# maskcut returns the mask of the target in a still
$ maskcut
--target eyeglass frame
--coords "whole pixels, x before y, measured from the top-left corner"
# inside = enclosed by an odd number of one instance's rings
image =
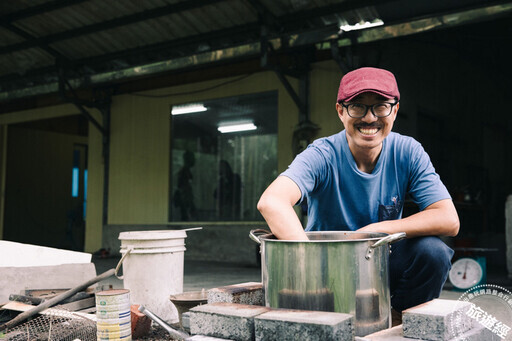
[[[342,100],[338,102],[341,106],[347,110],[347,114],[352,118],[364,118],[368,113],[369,108],[371,110],[370,111],[374,117],[379,118],[384,118],[390,116],[393,110],[393,107],[399,103],[399,102],[400,101],[395,98],[395,102],[393,103],[385,102],[377,103],[372,105],[368,105],[360,103],[352,103],[348,102],[348,104],[344,104]],[[351,104],[356,104],[361,105],[365,107],[365,111],[364,115],[357,117],[350,115],[348,107]],[[379,105],[384,103],[391,104],[391,106],[390,110],[388,114],[384,116],[377,116],[374,111],[374,106]]]

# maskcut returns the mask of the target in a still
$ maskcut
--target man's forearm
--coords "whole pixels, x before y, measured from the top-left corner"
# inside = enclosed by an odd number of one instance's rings
[[[451,200],[447,199],[433,204],[422,211],[405,218],[397,220],[391,220],[374,223],[359,229],[359,231],[365,231],[382,232],[390,234],[401,232],[406,232],[408,238],[431,235],[444,236],[453,236],[457,235],[459,228],[459,218]]]
[[[260,211],[274,235],[279,239],[290,240],[308,240],[307,236],[304,231],[302,225],[293,208],[294,204],[300,199],[301,195],[300,190],[296,184],[290,179],[284,176],[279,176],[265,191],[262,195],[257,205],[258,210]]]
[[[270,200],[269,202],[261,203],[258,208],[266,221],[273,234],[279,239],[288,240],[308,240],[301,223],[292,207],[288,205]]]

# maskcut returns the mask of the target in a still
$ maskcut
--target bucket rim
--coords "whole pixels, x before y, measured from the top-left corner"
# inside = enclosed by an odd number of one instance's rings
[[[149,247],[139,247],[121,246],[120,251],[118,251],[122,254],[129,252],[132,254],[159,254],[164,253],[162,254],[171,253],[183,253],[187,250],[185,246],[183,245],[177,245],[179,246],[167,247],[155,247],[157,248]]]
[[[174,239],[182,239],[187,237],[186,231],[182,230],[148,230],[146,231],[126,231],[120,232],[118,239],[121,240],[153,240]]]

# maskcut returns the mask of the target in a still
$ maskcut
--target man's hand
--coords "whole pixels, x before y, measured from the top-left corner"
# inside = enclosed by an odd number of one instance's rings
[[[290,240],[309,240],[297,215],[294,210],[293,207],[301,197],[301,192],[297,184],[287,177],[283,176],[279,176],[265,191],[262,195],[257,205],[258,210],[260,211],[274,235],[279,239]]]
[[[454,236],[458,233],[460,225],[457,212],[451,199],[445,199],[432,204],[420,212],[405,218],[397,220],[389,220],[371,224],[357,230],[359,232],[381,232],[389,234],[400,232],[406,232],[408,238],[414,237],[431,235],[442,236]]]

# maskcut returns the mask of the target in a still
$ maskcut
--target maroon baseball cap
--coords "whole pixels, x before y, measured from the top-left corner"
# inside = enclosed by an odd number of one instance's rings
[[[395,77],[392,73],[386,70],[372,67],[363,67],[349,72],[343,76],[341,80],[337,98],[337,102],[344,101],[349,101],[358,95],[364,92],[373,92],[388,98],[395,98],[400,99],[400,95]]]

